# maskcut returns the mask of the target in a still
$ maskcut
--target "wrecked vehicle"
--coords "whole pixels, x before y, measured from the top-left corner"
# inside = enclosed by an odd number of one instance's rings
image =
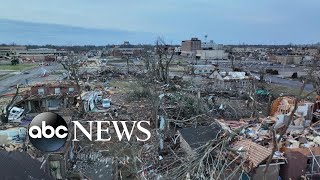
[[[103,108],[109,108],[111,105],[111,100],[107,98],[102,100],[102,104]]]
[[[14,108],[11,108],[8,119],[10,121],[15,121],[20,119],[24,111],[24,109],[16,107],[12,107]]]
[[[25,140],[27,132],[27,129],[23,127],[15,127],[17,128],[12,128],[5,130],[0,130],[0,144],[6,144],[10,142],[20,142]]]

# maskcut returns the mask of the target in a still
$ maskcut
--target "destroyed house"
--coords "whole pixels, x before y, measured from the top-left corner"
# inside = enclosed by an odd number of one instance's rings
[[[270,115],[276,118],[276,123],[275,127],[280,127],[289,120],[290,114],[290,112],[294,109],[295,99],[295,98],[284,96],[285,97],[280,97],[273,101],[271,108]],[[301,101],[297,103],[297,108],[293,117],[293,123],[290,125],[288,130],[292,130],[293,129],[302,131],[304,127],[310,126],[311,122],[312,122],[313,116],[314,103],[306,101]]]
[[[62,109],[63,108],[70,108],[75,105],[76,101],[76,97],[78,96],[79,90],[77,86],[74,82],[70,81],[70,82],[59,83],[55,83],[37,84],[32,86],[30,92],[26,94],[24,99],[22,103],[25,108],[27,111],[32,112],[53,111]]]
[[[232,148],[238,152],[243,159],[245,159],[246,163],[243,167],[244,172],[243,172],[241,177],[242,179],[246,179],[259,180],[264,178],[264,172],[266,165],[267,159],[271,156],[272,152],[272,148],[267,148],[249,140],[240,140],[242,141],[238,141],[233,144]],[[268,179],[276,179],[280,176],[279,175],[280,166],[284,164],[284,158],[282,157],[273,156],[272,160],[269,165],[268,169],[268,173],[267,173],[265,178]],[[240,176],[240,174],[239,173],[236,177]]]
[[[216,90],[230,91],[239,92],[248,92],[250,91],[252,86],[252,82],[254,79],[253,77],[249,75],[245,72],[221,72],[215,71],[209,76],[209,78],[213,79],[214,83],[212,88]]]
[[[270,117],[263,118],[263,122],[275,123],[273,127],[276,129],[282,129],[288,122],[291,121],[280,145],[280,152],[283,153],[286,159],[286,163],[280,166],[279,176],[283,179],[300,179],[302,176],[306,179],[319,179],[320,167],[318,162],[320,161],[320,144],[319,121],[312,124],[313,114],[315,104],[307,101],[301,100],[298,103],[294,97],[282,96],[273,101],[270,113]],[[295,112],[290,120],[290,115],[295,108],[295,104],[297,105]]]
[[[287,159],[287,163],[281,166],[280,174],[281,178],[286,179],[298,179],[302,177],[303,176],[309,179],[319,179],[320,177],[320,167],[319,163],[320,159],[320,149],[319,147],[297,148],[285,148],[285,147],[281,150],[286,153],[285,154]]]

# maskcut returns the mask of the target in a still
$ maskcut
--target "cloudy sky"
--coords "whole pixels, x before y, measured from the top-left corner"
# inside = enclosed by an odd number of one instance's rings
[[[207,33],[208,39],[212,39],[218,43],[231,44],[247,43],[254,44],[278,44],[299,43],[313,43],[320,42],[320,0],[222,0],[113,0],[8,0],[1,2],[0,10],[0,18],[4,20],[11,20],[29,22],[63,25],[94,29],[118,30],[122,31],[145,32],[165,37],[169,41],[176,43],[184,39],[188,39],[195,36],[203,39]],[[151,39],[143,41],[153,41]]]

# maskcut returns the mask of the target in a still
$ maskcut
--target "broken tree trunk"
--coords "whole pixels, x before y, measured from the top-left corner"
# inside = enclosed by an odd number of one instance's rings
[[[13,104],[14,104],[19,93],[19,83],[16,88],[16,90],[15,94],[9,103],[6,107],[6,112],[4,113],[2,109],[2,112],[1,117],[1,121],[4,123],[8,123],[8,120],[10,112],[11,109]]]

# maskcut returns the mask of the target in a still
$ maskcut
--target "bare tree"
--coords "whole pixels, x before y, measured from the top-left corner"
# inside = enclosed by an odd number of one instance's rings
[[[169,47],[162,38],[158,38],[156,42],[156,55],[158,59],[159,73],[160,80],[165,81],[163,82],[168,83],[169,81],[169,66],[173,59],[174,55],[174,49]]]
[[[231,66],[232,70],[234,70],[234,66],[235,56],[233,52],[233,48],[232,47],[227,50],[228,54],[228,57],[231,61]]]
[[[121,56],[123,57],[121,58],[126,60],[127,70],[128,75],[130,71],[129,70],[129,59],[130,61],[129,56],[130,55],[124,54]]]
[[[144,65],[147,71],[149,71],[152,69],[150,68],[151,62],[151,57],[150,53],[147,52],[149,51],[143,51],[141,57],[141,59],[144,63]]]
[[[81,93],[82,95],[82,89],[80,83],[80,72],[81,62],[79,56],[72,54],[68,56],[67,60],[61,61],[60,63],[63,67],[68,73],[68,78],[73,80],[77,83],[76,84],[79,91],[79,100],[80,98],[79,106],[80,116],[81,116],[85,113],[85,109],[84,108]]]
[[[4,109],[2,109],[1,116],[1,121],[4,123],[8,123],[8,119],[9,117],[10,111],[12,107],[16,101],[18,97],[19,93],[19,83],[16,87],[16,91],[14,95],[9,103],[9,105],[8,103],[5,109],[5,111],[4,113]]]

